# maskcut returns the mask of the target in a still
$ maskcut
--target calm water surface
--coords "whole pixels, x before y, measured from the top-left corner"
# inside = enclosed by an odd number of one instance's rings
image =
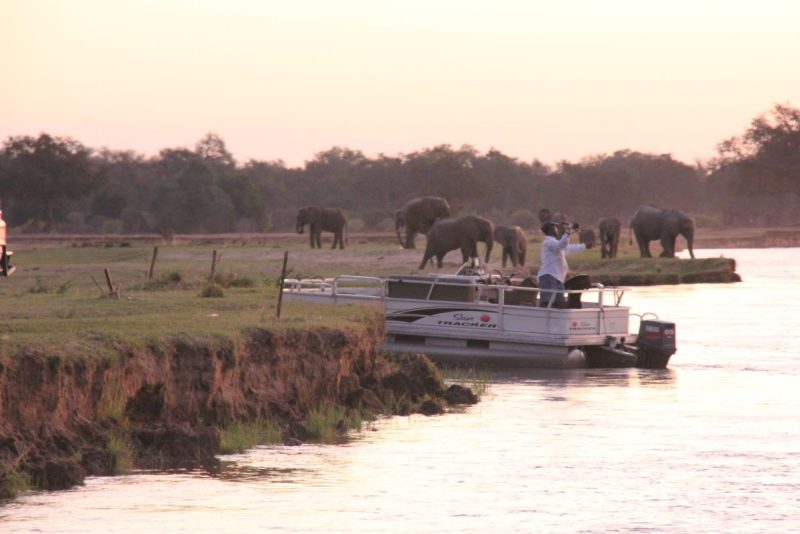
[[[677,323],[678,349],[667,370],[592,370],[495,374],[488,396],[463,413],[429,418],[417,416],[380,421],[345,446],[260,447],[242,455],[226,457],[222,473],[135,474],[120,477],[87,479],[86,485],[69,491],[30,494],[0,508],[0,532],[630,532],[800,532],[800,349],[797,312],[800,299],[800,249],[699,251],[699,256],[733,256],[745,281],[741,284],[640,288],[625,298],[636,312],[652,311]]]

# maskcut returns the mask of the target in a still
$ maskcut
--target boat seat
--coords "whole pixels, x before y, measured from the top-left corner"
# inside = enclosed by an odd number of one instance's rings
[[[538,291],[532,291],[528,290],[522,291],[516,291],[512,290],[506,290],[504,298],[505,304],[527,306],[536,306]],[[516,287],[527,288],[538,288],[536,281],[531,277],[527,277],[521,280],[517,279],[511,279],[511,285]]]
[[[585,290],[591,288],[591,281],[589,275],[577,275],[567,279],[564,284],[566,290]],[[582,307],[581,299],[582,293],[571,293],[567,295],[567,300],[568,308],[577,309],[581,309]]]

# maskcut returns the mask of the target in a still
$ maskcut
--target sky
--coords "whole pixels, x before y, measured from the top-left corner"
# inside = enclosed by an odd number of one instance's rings
[[[793,0],[457,0],[295,0],[0,0],[0,137],[47,134],[73,137],[90,147],[137,151],[149,157],[164,148],[191,147],[208,132],[218,133],[238,162],[279,160],[296,167],[335,145],[362,151],[368,156],[404,154],[441,144],[470,145],[483,152],[493,148],[520,160],[552,163],[628,149],[672,156],[689,164],[714,158],[718,142],[744,132],[752,120],[781,102],[800,107],[800,2]]]

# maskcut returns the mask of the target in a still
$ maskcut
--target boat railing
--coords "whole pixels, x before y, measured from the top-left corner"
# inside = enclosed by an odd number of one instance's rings
[[[386,299],[385,281],[383,278],[370,276],[348,275],[341,275],[333,278],[332,290],[333,296],[355,296],[378,299],[382,301]]]
[[[465,284],[463,278],[442,276],[432,279],[418,280],[411,277],[385,278],[371,276],[349,275],[340,275],[333,278],[321,278],[285,279],[284,286],[287,292],[323,292],[333,297],[346,295],[351,296],[364,296],[377,297],[384,301],[389,294],[387,281],[400,281],[411,284],[424,283],[430,285],[420,296],[398,297],[393,298],[410,298],[416,300],[437,300],[435,291],[436,287],[446,286],[458,288],[475,288],[474,296],[469,300],[497,305],[503,307],[507,305],[518,305],[518,299],[506,298],[511,294],[517,296],[528,295],[526,306],[535,305],[542,292],[541,288],[512,285],[500,283],[476,283]],[[624,294],[632,288],[623,286],[606,286],[594,283],[592,288],[582,289],[553,291],[567,295],[581,295],[581,301],[585,295],[596,295],[595,302],[599,308],[610,306],[619,306]],[[557,309],[553,305],[555,299],[551,299],[548,305],[543,307],[550,309]]]
[[[307,278],[299,279],[293,278],[284,280],[284,288],[289,293],[322,293],[333,298],[340,296],[362,297],[366,299],[384,300],[386,295],[384,279],[378,277],[351,275],[341,275],[333,278]]]
[[[299,292],[302,290],[313,290],[317,289],[321,291],[324,291],[332,286],[333,279],[311,278],[304,278],[300,279],[294,278],[286,278],[284,281],[284,289],[288,292]]]

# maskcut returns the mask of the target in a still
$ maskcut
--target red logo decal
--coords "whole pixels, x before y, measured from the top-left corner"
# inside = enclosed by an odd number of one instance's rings
[[[572,327],[576,327],[578,325],[577,321],[573,321],[572,323]]]
[[[480,319],[483,322],[489,322],[491,318],[490,317],[489,315],[485,314],[481,316]]]

